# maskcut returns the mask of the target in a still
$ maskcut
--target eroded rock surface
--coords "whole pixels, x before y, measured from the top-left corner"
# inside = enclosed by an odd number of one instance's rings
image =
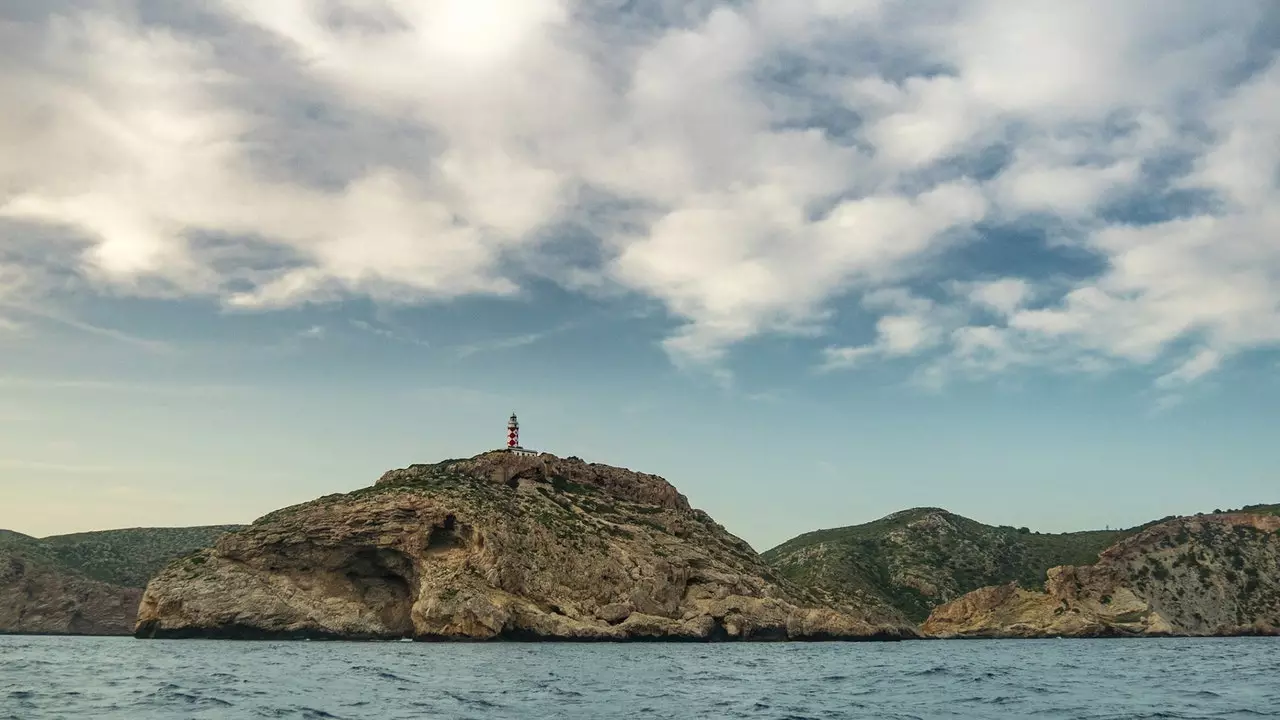
[[[879,604],[820,607],[813,597],[773,576],[751,548],[689,504],[669,483],[655,476],[568,459],[488,453],[474,458],[388,472],[374,487],[281,510],[219,540],[215,546],[171,565],[150,583],[141,603],[136,633],[142,637],[281,637],[414,638],[424,640],[558,639],[569,640],[718,640],[903,638],[916,631],[895,610]]]
[[[142,591],[90,580],[27,555],[0,549],[0,633],[117,635],[126,635],[131,632]]]
[[[936,608],[921,628],[926,635],[937,637],[1088,637],[1142,635],[1276,635],[1280,626],[1280,517],[1244,512],[1173,519],[1149,528],[1104,550],[1096,564],[1084,566],[1062,566],[1049,569],[1043,593],[1022,589],[1012,584],[979,589]]]

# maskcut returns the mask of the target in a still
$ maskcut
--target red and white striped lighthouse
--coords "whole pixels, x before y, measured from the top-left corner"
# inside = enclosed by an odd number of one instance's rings
[[[520,448],[519,439],[519,424],[516,414],[513,412],[509,419],[507,427],[507,445],[508,449]]]

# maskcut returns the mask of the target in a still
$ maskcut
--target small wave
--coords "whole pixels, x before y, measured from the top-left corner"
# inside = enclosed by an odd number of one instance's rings
[[[552,685],[549,689],[556,694],[565,697],[573,697],[578,698],[585,697],[583,693],[577,691],[565,689],[553,686]]]
[[[341,720],[338,716],[330,713],[324,710],[314,708],[302,707],[297,709],[301,712],[303,718],[310,720]]]
[[[461,703],[477,707],[490,708],[500,707],[497,704],[478,696],[474,697],[469,696],[454,692],[447,692],[445,694]]]

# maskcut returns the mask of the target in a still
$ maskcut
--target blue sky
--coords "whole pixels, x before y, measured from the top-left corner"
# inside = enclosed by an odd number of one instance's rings
[[[1164,515],[1275,500],[1280,356],[1280,64],[1273,2],[1053,2],[822,0],[656,3],[357,0],[210,3],[198,10],[142,0],[17,1],[0,15],[0,126],[0,526],[39,535],[110,527],[244,522],[279,506],[369,484],[386,468],[476,453],[501,444],[506,414],[520,412],[527,446],[661,474],[759,550],[807,530],[866,521],[905,507],[934,504],[985,521],[1052,531],[1133,524]]]

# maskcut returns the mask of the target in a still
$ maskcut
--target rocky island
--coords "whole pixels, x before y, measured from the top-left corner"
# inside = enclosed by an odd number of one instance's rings
[[[745,542],[732,535],[660,477],[571,458],[495,451],[470,458],[389,471],[373,486],[280,510],[167,567],[149,583],[140,605],[135,635],[144,638],[315,638],[457,640],[575,640],[582,641],[899,639],[917,637],[915,627],[894,608],[871,596],[826,597],[777,576]]]

